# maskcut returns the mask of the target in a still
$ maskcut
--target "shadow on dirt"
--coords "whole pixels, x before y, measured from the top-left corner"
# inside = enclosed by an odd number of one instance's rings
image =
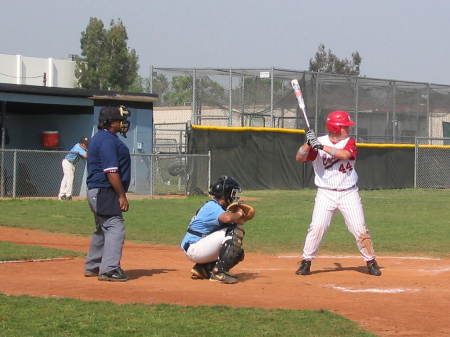
[[[125,271],[129,278],[129,280],[137,279],[143,277],[148,276],[152,276],[158,274],[167,273],[173,271],[177,271],[174,269],[134,269],[130,270]]]
[[[260,277],[259,273],[239,273],[237,274],[233,274],[238,278],[239,282],[244,282],[255,279]]]
[[[343,266],[339,263],[334,263],[335,267],[336,268],[329,268],[318,270],[311,270],[311,274],[315,274],[332,272],[347,271],[355,271],[364,274],[368,274],[368,271],[366,266],[346,267],[341,267]],[[380,266],[380,270],[384,268]]]

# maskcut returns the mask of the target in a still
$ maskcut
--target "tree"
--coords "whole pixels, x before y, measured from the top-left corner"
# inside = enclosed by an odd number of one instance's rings
[[[164,74],[157,74],[157,75],[153,77],[152,90],[153,93],[158,95],[159,97],[159,103],[164,105],[165,101],[165,95],[169,88],[169,82],[167,78]]]
[[[165,91],[169,91],[163,95],[161,99],[169,105],[186,105],[186,103],[192,104],[193,94],[193,79],[192,75],[184,75],[182,76],[174,76],[171,81],[170,86],[170,90],[168,90],[167,82],[160,81],[161,86],[164,85]],[[207,76],[196,79],[196,101],[197,105],[223,105],[225,101],[225,89],[218,83],[212,80]]]
[[[126,91],[135,83],[138,76],[138,57],[134,49],[130,49],[127,45],[128,36],[125,27],[120,19],[116,22],[112,19],[109,29],[105,29],[103,22],[95,17],[91,17],[86,30],[82,32],[80,41],[81,47],[81,56],[78,56],[76,62],[76,71],[75,75],[78,81],[79,86],[83,88],[122,91]]]
[[[192,86],[193,80],[192,76],[188,75],[186,76],[174,76],[171,81],[171,89],[168,93],[164,95],[164,99],[168,105],[172,105],[176,106],[185,105],[187,102],[192,103]]]
[[[156,94],[159,96],[159,100],[154,104],[164,105],[164,97],[169,88],[169,82],[167,78],[164,74],[158,74],[153,77],[153,82],[151,86],[150,78],[146,77],[142,77],[138,75],[133,83],[128,89],[129,92],[138,92],[143,93],[143,92]]]
[[[358,51],[353,52],[351,61],[346,58],[340,60],[329,48],[326,52],[324,44],[320,44],[316,53],[314,57],[309,60],[309,70],[315,72],[320,72],[340,74],[353,75],[360,75],[360,66],[362,59]]]

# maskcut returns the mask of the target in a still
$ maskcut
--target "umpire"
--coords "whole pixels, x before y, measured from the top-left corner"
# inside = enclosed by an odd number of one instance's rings
[[[124,106],[118,107],[105,107],[100,111],[98,127],[99,131],[94,135],[89,145],[89,156],[87,160],[87,184],[88,190],[87,195],[89,206],[94,214],[96,227],[85,263],[85,277],[91,277],[98,276],[98,280],[123,282],[129,279],[121,267],[120,263],[125,236],[125,228],[122,213],[128,211],[129,205],[126,195],[130,182],[130,156],[128,147],[116,136],[119,132],[125,137],[129,127],[127,119],[129,113]]]

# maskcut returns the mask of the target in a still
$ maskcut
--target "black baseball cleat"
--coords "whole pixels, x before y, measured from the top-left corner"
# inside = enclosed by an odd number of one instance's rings
[[[99,268],[95,268],[91,270],[87,269],[85,270],[84,275],[86,277],[97,277],[99,273]]]
[[[376,260],[374,259],[370,261],[367,261],[367,265],[368,271],[369,274],[375,276],[379,276],[382,274],[380,269],[378,265]]]
[[[123,270],[120,267],[105,273],[99,275],[98,278],[101,281],[123,282],[127,281],[128,277]]]
[[[227,284],[233,284],[238,282],[238,279],[234,276],[224,271],[215,271],[214,269],[211,273],[210,280]]]
[[[192,279],[209,279],[211,275],[211,271],[208,267],[209,263],[199,264],[201,263],[197,263],[192,267],[191,271],[192,275],[191,276]]]
[[[298,269],[296,272],[297,275],[308,275],[312,273],[310,271],[311,261],[306,260],[302,260]]]

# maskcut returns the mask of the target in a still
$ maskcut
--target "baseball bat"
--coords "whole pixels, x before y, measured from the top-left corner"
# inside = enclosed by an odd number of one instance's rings
[[[299,107],[303,113],[304,117],[307,127],[308,130],[310,130],[310,126],[309,121],[306,114],[306,109],[303,97],[300,86],[297,79],[293,79],[291,82],[291,84],[297,99]]]

